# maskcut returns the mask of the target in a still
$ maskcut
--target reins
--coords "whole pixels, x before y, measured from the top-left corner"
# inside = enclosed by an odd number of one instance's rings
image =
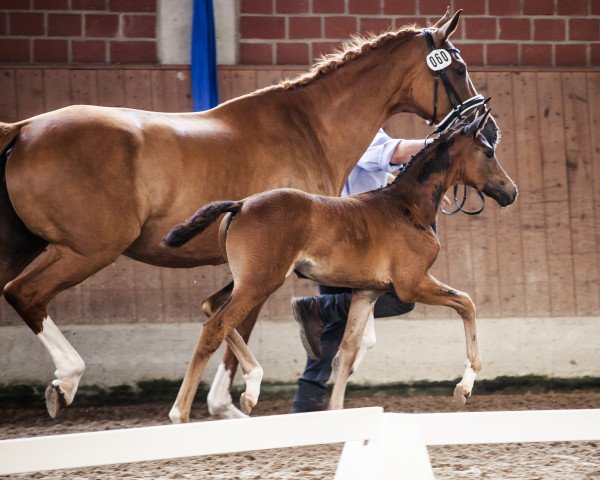
[[[451,105],[453,108],[426,138],[425,145],[430,136],[442,133],[447,130],[458,120],[464,118],[465,113],[486,104],[490,98],[485,99],[482,95],[478,94],[462,102],[458,94],[446,74],[445,68],[450,65],[452,60],[448,52],[461,53],[457,48],[437,49],[432,34],[428,29],[424,27],[423,31],[429,50],[426,60],[429,68],[435,72],[433,99],[433,113],[428,125],[433,126],[437,115],[437,110],[439,83],[441,79],[443,85]],[[480,214],[485,209],[485,196],[477,190],[476,191],[483,203],[478,210],[468,210],[464,208],[467,200],[468,192],[467,186],[463,184],[462,200],[459,199],[457,184],[453,188],[453,198],[456,208],[448,211],[441,209],[442,213],[450,216],[460,212],[470,215]]]

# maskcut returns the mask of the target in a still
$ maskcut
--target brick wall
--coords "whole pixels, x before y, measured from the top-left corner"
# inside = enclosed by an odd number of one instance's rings
[[[307,64],[320,54],[328,51],[340,41],[355,33],[379,32],[388,28],[411,23],[423,24],[436,22],[449,4],[454,10],[464,8],[462,23],[452,40],[461,48],[465,60],[473,65],[574,66],[600,65],[600,0],[241,0],[240,31],[240,63],[253,64]]]
[[[156,0],[0,0],[0,62],[67,63],[156,63]]]

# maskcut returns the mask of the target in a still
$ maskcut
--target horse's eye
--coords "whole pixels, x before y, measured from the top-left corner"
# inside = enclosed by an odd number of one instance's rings
[[[486,150],[485,153],[486,157],[491,159],[492,158],[494,157],[494,150]]]
[[[461,76],[464,76],[466,73],[466,68],[464,66],[460,66],[456,69],[456,73]]]

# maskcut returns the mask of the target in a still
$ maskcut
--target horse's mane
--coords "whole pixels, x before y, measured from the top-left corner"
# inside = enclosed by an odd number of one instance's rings
[[[414,25],[410,25],[394,30],[389,30],[378,35],[372,34],[354,36],[331,53],[321,56],[308,72],[303,73],[293,79],[287,79],[276,85],[258,91],[261,92],[268,90],[288,90],[307,85],[353,60],[359,58],[368,52],[381,47],[393,41],[397,41],[401,42],[407,40],[422,31]]]

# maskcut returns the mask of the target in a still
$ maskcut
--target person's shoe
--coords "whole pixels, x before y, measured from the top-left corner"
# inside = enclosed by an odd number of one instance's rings
[[[302,343],[309,357],[314,360],[321,358],[322,352],[320,338],[324,327],[324,323],[321,317],[318,297],[294,297],[291,303],[292,311],[295,321],[299,323]]]

